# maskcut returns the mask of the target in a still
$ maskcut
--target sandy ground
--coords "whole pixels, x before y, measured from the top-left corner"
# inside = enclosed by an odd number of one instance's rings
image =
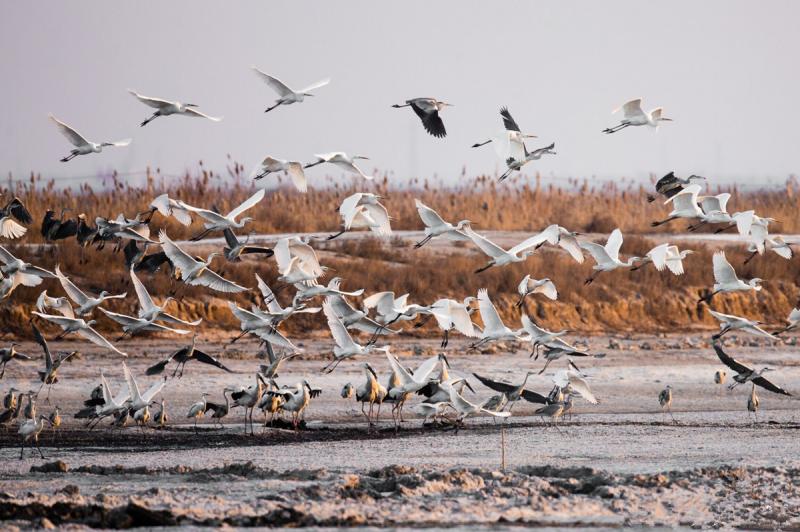
[[[722,368],[703,335],[681,337],[585,338],[590,348],[608,355],[581,363],[601,404],[576,403],[576,415],[556,428],[533,414],[536,405],[520,402],[505,425],[483,418],[470,419],[461,431],[425,428],[409,407],[403,428],[396,435],[386,409],[378,427],[368,431],[354,401],[340,398],[341,385],[363,379],[357,362],[344,363],[331,375],[321,375],[322,356],[310,354],[288,362],[278,381],[290,385],[305,377],[325,392],[306,411],[306,430],[257,429],[255,437],[244,435],[241,410],[232,412],[221,430],[204,421],[196,435],[185,416],[186,409],[206,390],[218,401],[224,386],[251,383],[258,361],[256,344],[246,342],[224,352],[220,344],[202,346],[219,357],[236,373],[189,365],[182,379],[170,379],[163,392],[172,424],[162,431],[127,428],[112,433],[105,427],[89,432],[72,416],[104,370],[114,392],[123,384],[119,362],[86,348],[82,358],[65,366],[48,404],[40,400],[39,411],[46,413],[57,403],[64,413],[65,425],[54,435],[47,431],[41,437],[45,461],[29,448],[21,461],[15,427],[0,436],[0,519],[19,526],[74,523],[106,527],[165,525],[304,526],[364,525],[381,526],[583,526],[588,527],[663,526],[800,528],[800,462],[797,439],[800,422],[796,400],[762,391],[758,423],[754,425],[745,408],[750,387],[726,390],[713,384],[713,372]],[[511,345],[486,354],[466,353],[465,344],[455,339],[446,351],[456,374],[469,375],[474,372],[518,382],[526,370],[542,367]],[[763,345],[749,337],[727,338],[728,352],[749,364],[779,368],[769,378],[791,392],[800,391],[800,363],[795,345]],[[173,340],[130,340],[128,363],[142,388],[154,382],[143,370],[174,347]],[[399,339],[392,348],[411,367],[438,351],[438,340]],[[30,390],[37,364],[11,362],[1,384]],[[657,393],[668,383],[673,386],[676,425],[661,413]],[[551,370],[530,379],[528,388],[545,394],[552,385]],[[471,377],[476,394],[466,396],[475,402],[494,394]],[[389,365],[380,354],[369,358],[383,378]],[[305,346],[308,353],[319,353],[323,344],[312,341]],[[551,364],[553,371],[564,368],[564,360]],[[51,347],[64,350],[72,344],[55,344]],[[35,472],[41,466],[59,471]]]

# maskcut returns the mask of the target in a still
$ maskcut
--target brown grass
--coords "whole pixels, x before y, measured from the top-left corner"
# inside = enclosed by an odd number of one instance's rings
[[[469,246],[450,254],[412,249],[409,243],[396,238],[384,240],[369,237],[315,246],[330,253],[323,262],[344,278],[346,289],[366,288],[368,293],[385,290],[411,294],[413,302],[428,303],[439,297],[463,298],[486,286],[508,324],[518,324],[519,312],[513,307],[516,286],[525,274],[552,278],[561,292],[558,302],[529,298],[526,311],[548,327],[587,331],[661,331],[715,324],[696,303],[699,291],[712,285],[711,251],[700,245],[686,261],[687,274],[678,278],[647,267],[639,271],[601,274],[590,287],[582,284],[591,271],[591,260],[580,266],[561,251],[546,248],[525,263],[493,269],[478,275],[472,272],[486,260]],[[436,181],[413,182],[402,186],[391,186],[385,178],[373,185],[351,182],[345,185],[329,179],[325,188],[312,188],[305,196],[282,184],[253,212],[256,219],[247,229],[261,233],[334,231],[340,223],[335,208],[344,197],[358,190],[376,189],[384,197],[396,229],[420,229],[413,198],[419,198],[453,222],[468,217],[481,229],[536,231],[553,222],[581,232],[606,233],[619,226],[626,236],[623,254],[643,254],[654,244],[646,238],[651,220],[664,217],[668,210],[661,202],[646,203],[647,187],[571,181],[566,188],[543,184],[537,177],[531,185],[519,177],[499,186],[493,177],[481,176],[449,187]],[[42,240],[37,228],[45,209],[67,207],[87,215],[113,217],[122,211],[129,216],[146,209],[148,201],[164,191],[191,204],[228,210],[253,192],[253,186],[234,162],[224,176],[200,168],[197,174],[167,181],[154,174],[138,189],[113,176],[108,187],[98,191],[86,185],[64,191],[38,177],[14,183],[12,192],[25,200],[37,221],[22,242],[5,244],[13,253],[51,269],[57,262],[79,285],[91,291],[128,292],[132,297],[109,305],[109,309],[132,313],[134,298],[121,253],[115,254],[108,245],[103,251],[87,250],[88,264],[79,264],[79,249],[72,240],[49,247],[27,247]],[[800,267],[795,260],[787,261],[771,255],[754,259],[748,266],[742,266],[744,250],[730,250],[727,255],[742,277],[760,276],[768,281],[762,293],[717,297],[713,308],[773,322],[783,319],[799,296]],[[780,232],[799,233],[797,182],[791,178],[781,190],[738,191],[733,187],[729,211],[753,209],[781,220]],[[226,299],[204,289],[189,287],[182,289],[177,312],[187,318],[204,317],[206,326],[232,330],[238,327],[227,308]],[[40,289],[20,288],[0,310],[0,322],[9,332],[25,334],[30,311]],[[247,260],[237,265],[217,263],[226,276],[246,286],[253,286],[256,271],[270,283],[278,276],[273,260]],[[153,236],[164,225],[172,238],[185,238],[198,229],[197,223],[189,229],[156,215],[151,225]],[[290,334],[324,327],[324,319],[308,315],[295,317],[287,324]],[[152,294],[166,294],[172,286],[165,273],[144,279]],[[254,294],[248,293],[232,298],[243,305],[259,301]],[[52,280],[41,286],[58,295],[62,289]],[[684,221],[657,230],[667,232],[683,230]],[[103,318],[99,327],[110,330],[113,326]]]

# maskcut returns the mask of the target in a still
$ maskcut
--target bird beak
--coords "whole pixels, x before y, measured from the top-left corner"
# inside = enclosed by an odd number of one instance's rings
[[[673,119],[664,117],[663,118],[662,116],[661,121],[673,121]]]

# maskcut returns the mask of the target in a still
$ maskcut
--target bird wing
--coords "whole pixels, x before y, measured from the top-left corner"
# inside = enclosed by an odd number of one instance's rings
[[[2,246],[0,246],[0,259],[4,264],[8,264],[17,260],[15,256]]]
[[[742,328],[743,330],[748,331],[755,335],[762,336],[772,339],[777,339],[775,336],[756,325],[750,325]]]
[[[103,400],[106,405],[112,404],[114,398],[109,386],[105,378],[103,373],[101,371],[101,383]]]
[[[323,304],[323,312],[325,316],[333,338],[337,345],[342,348],[347,348],[352,347],[354,343],[348,331],[336,314],[330,301],[326,297],[326,300]]]
[[[144,96],[134,91],[129,89],[128,92],[130,93],[140,101],[145,104],[151,107],[158,109],[172,105],[175,103],[162,99]]]
[[[339,208],[339,214],[344,218],[352,216],[363,196],[363,193],[355,193],[348,197],[343,200]]]
[[[295,92],[284,83],[278,79],[272,76],[267,74],[256,67],[252,66],[254,71],[265,83],[282,97],[289,95]]]
[[[172,324],[193,327],[199,325],[203,321],[202,318],[194,321],[188,321],[180,319],[165,312],[159,312],[156,320],[161,321]]]
[[[511,384],[506,382],[498,381],[493,380],[487,377],[482,376],[476,373],[473,373],[473,376],[477,379],[483,384],[489,388],[499,392],[505,393],[509,393],[517,389],[517,386]]]
[[[484,324],[485,330],[503,330],[505,327],[495,307],[488,296],[488,292],[485,288],[481,288],[478,292],[479,309],[482,320]]]
[[[755,212],[751,210],[750,211],[738,212],[731,216],[736,221],[737,229],[738,233],[742,236],[747,236],[750,232],[753,223]]]
[[[127,353],[122,352],[114,346],[106,339],[96,331],[90,327],[78,329],[77,333],[81,336],[93,343],[100,346],[105,347],[114,352],[127,358]]]
[[[638,98],[625,102],[621,107],[614,110],[612,114],[618,112],[621,108],[624,114],[624,118],[628,119],[631,118],[644,116],[645,114],[641,107],[642,98]]]
[[[559,239],[558,245],[569,253],[576,262],[583,263],[584,259],[583,253],[580,245],[577,239],[573,236],[569,235],[565,235],[562,233]]]
[[[307,93],[311,91],[325,86],[330,83],[329,77],[324,79],[316,82],[298,91],[300,93]]]
[[[723,364],[740,374],[745,373],[752,371],[752,369],[737,361],[726,353],[723,350],[721,346],[718,342],[713,342],[712,345],[718,357]]]
[[[560,234],[559,231],[559,226],[554,224],[537,234],[532,236],[516,245],[509,250],[507,253],[515,255],[530,248],[537,246],[545,242],[548,242],[553,245],[558,243]]]
[[[505,130],[512,131],[521,132],[520,128],[510,113],[507,107],[502,107],[500,111],[504,126]]]
[[[365,309],[375,308],[378,314],[384,316],[391,314],[393,310],[395,298],[393,292],[379,292],[369,296],[363,300],[363,305]]]
[[[419,215],[424,224],[428,227],[435,227],[447,224],[436,211],[422,203],[419,199],[415,199],[415,204]]]
[[[33,219],[30,213],[20,199],[15,197],[5,206],[6,210],[12,214],[16,219],[25,224],[29,224],[33,222]]]
[[[548,402],[547,397],[531,390],[523,389],[520,395],[524,399],[530,402],[540,404],[547,404]]]
[[[124,326],[139,324],[144,322],[145,320],[135,317],[112,312],[102,308],[98,309],[112,320]]]
[[[35,311],[33,311],[32,314],[58,325],[65,329],[80,320],[74,318],[70,318],[63,316],[58,316],[50,314],[46,314]]]
[[[772,383],[763,377],[759,377],[752,380],[753,383],[771,392],[779,394],[788,396],[792,396],[792,394],[776,385]]]
[[[287,164],[287,172],[298,191],[302,193],[306,193],[308,189],[307,179],[304,172],[302,163],[292,161]]]
[[[185,110],[185,114],[208,119],[213,121],[218,122],[222,121],[224,117],[216,117],[208,115],[192,107],[187,107]]]
[[[675,275],[681,275],[684,273],[684,269],[680,252],[677,246],[669,246],[667,249],[666,264],[667,268]]]
[[[156,306],[143,284],[135,274],[132,268],[130,272],[131,279],[134,286],[135,292],[139,301],[140,313],[149,312],[156,308]]]
[[[45,363],[48,370],[53,366],[53,361],[52,356],[45,338],[41,333],[37,326],[31,320],[31,327],[35,341],[40,345],[44,353],[45,357]]]
[[[191,284],[198,284],[219,292],[228,293],[236,293],[248,290],[248,289],[222,277],[218,274],[206,268],[199,276],[197,276]]]
[[[390,225],[390,217],[385,207],[381,203],[375,204],[367,204],[363,207],[378,226],[369,228],[379,235],[386,235],[391,234],[392,231]]]
[[[616,228],[610,235],[605,246],[604,246],[609,256],[616,261],[619,259],[619,252],[621,248],[623,241],[623,236],[619,228]]]
[[[61,132],[74,146],[78,147],[88,145],[89,141],[75,130],[71,127],[56,118],[52,114],[48,116],[57,126]]]
[[[666,243],[655,247],[648,252],[647,256],[651,258],[654,266],[658,271],[663,271],[667,265],[668,248],[670,247],[670,244]]]
[[[229,212],[226,218],[234,220],[244,212],[255,206],[257,204],[264,198],[265,194],[265,189],[260,189],[233,210]]]
[[[182,271],[187,271],[193,268],[197,265],[197,261],[185,252],[179,247],[167,236],[166,232],[162,229],[159,234],[159,238],[163,250],[173,265]]]
[[[296,240],[295,240],[289,243],[289,249],[291,254],[297,257],[303,264],[304,269],[312,275],[316,277],[323,275],[323,271],[315,251],[309,244]]]
[[[414,382],[414,378],[402,364],[400,364],[396,357],[387,351],[386,354],[393,372],[393,376],[397,377],[401,387],[402,386],[409,383]]]
[[[255,274],[258,288],[267,306],[268,311],[275,314],[283,312],[283,310],[274,293],[258,274]]]
[[[729,322],[739,321],[743,320],[740,317],[726,314],[709,309],[709,313],[714,317],[721,322]]]
[[[195,349],[194,353],[193,358],[199,362],[214,366],[227,372],[232,373],[233,371],[220,362],[218,359],[203,352]]]
[[[578,393],[583,399],[592,404],[598,404],[599,402],[592,392],[587,381],[572,371],[562,370],[565,374],[566,380],[572,390]]]
[[[468,226],[463,229],[465,233],[479,249],[491,258],[498,258],[505,255],[506,251],[483,236],[477,233]]]
[[[412,100],[409,104],[422,122],[424,127],[428,133],[438,138],[442,138],[446,136],[446,130],[442,120],[441,119],[438,114],[438,110],[433,109],[427,110],[423,109],[417,102]]]
[[[527,314],[522,314],[521,321],[523,328],[532,338],[534,340],[547,334],[550,332],[544,329],[543,329],[534,323]]]
[[[451,301],[449,304],[449,317],[452,324],[455,329],[467,337],[473,337],[478,336],[476,332],[469,313],[465,307],[457,302]]]
[[[548,280],[543,284],[538,287],[533,291],[536,293],[541,293],[551,300],[558,300],[558,292],[555,284],[550,280]]]
[[[156,394],[159,393],[166,383],[166,380],[160,379],[148,388],[141,396],[143,402],[149,403]]]
[[[181,209],[197,214],[203,218],[213,223],[221,223],[223,224],[227,222],[227,218],[219,213],[208,209],[200,208],[187,204],[179,199],[177,202]]]
[[[604,246],[593,242],[585,242],[580,244],[581,248],[589,252],[589,253],[598,265],[609,262],[612,262],[612,259]]]
[[[738,278],[734,269],[730,263],[726,259],[724,251],[719,251],[713,254],[713,270],[715,281],[720,284],[732,283],[736,282]]]

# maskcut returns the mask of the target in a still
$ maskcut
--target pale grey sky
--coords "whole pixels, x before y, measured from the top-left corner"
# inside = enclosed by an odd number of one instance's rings
[[[512,1],[357,1],[223,2],[194,0],[161,2],[4,2],[0,35],[0,66],[4,111],[0,127],[0,169],[21,178],[33,169],[49,177],[89,176],[114,168],[127,173],[151,165],[175,175],[203,160],[207,167],[223,171],[227,153],[250,168],[264,155],[307,160],[315,152],[342,150],[372,157],[366,168],[392,171],[397,178],[438,176],[451,180],[500,168],[491,148],[469,149],[471,144],[501,130],[498,108],[507,104],[524,130],[539,134],[541,144],[555,141],[558,155],[528,165],[546,177],[645,177],[651,172],[700,173],[721,181],[779,181],[800,169],[795,128],[800,119],[798,66],[800,3],[789,1],[558,2]],[[643,96],[645,109],[661,105],[675,121],[655,131],[634,127],[608,137],[600,132],[617,121],[609,112],[628,98]],[[330,75],[332,82],[303,103],[279,108],[265,116],[262,110],[274,100],[274,93],[250,71],[253,64],[298,87]],[[208,114],[226,116],[222,123],[176,116],[158,119],[144,128],[137,127],[150,111],[126,92],[127,87],[151,96],[197,103]],[[131,146],[60,163],[70,146],[46,117],[51,112],[93,140],[133,137]],[[442,115],[449,133],[444,141],[428,136],[410,109],[395,110],[389,106],[415,96],[433,96],[456,104]],[[312,185],[322,169],[311,171]]]

